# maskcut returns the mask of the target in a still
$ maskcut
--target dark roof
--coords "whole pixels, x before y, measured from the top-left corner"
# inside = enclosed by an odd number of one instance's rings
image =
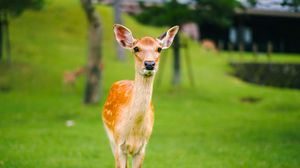
[[[238,9],[235,11],[237,15],[252,15],[261,16],[278,17],[282,17],[295,18],[299,18],[300,20],[300,13],[294,12],[283,11],[273,10],[269,10],[255,9],[251,9],[247,8],[249,9]]]

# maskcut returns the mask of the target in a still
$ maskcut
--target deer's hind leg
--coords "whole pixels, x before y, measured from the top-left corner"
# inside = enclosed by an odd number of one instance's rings
[[[104,123],[104,127],[108,137],[112,151],[115,156],[115,143],[114,139],[113,134],[107,127]]]

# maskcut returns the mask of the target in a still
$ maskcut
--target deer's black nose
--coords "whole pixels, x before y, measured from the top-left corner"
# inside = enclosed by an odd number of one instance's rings
[[[144,63],[146,71],[147,70],[154,70],[155,64],[155,62],[153,61],[145,61]]]

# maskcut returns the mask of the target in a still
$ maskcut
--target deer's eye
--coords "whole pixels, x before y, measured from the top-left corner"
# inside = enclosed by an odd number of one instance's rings
[[[162,48],[160,46],[158,49],[157,47],[157,52],[159,52],[159,54],[162,50]]]
[[[133,50],[135,52],[139,52],[140,50],[138,47],[134,47]]]

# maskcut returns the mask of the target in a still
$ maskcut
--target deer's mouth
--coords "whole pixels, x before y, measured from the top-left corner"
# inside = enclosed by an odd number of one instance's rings
[[[148,77],[153,76],[155,74],[155,70],[156,69],[152,70],[143,69],[142,74],[143,76]]]

